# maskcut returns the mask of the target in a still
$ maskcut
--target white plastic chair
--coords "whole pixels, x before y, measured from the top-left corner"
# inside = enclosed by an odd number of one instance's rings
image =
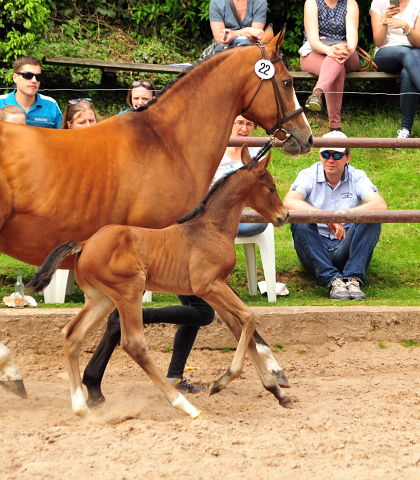
[[[66,270],[58,269],[53,276],[51,281],[49,285],[43,291],[45,303],[65,303],[65,295],[71,295],[73,292],[75,277],[73,270]],[[152,302],[152,291],[145,291],[143,298],[143,302]]]
[[[268,224],[267,228],[262,233],[249,237],[235,237],[235,244],[243,244],[249,291],[250,295],[257,295],[257,278],[256,255],[256,250],[255,245],[257,244],[259,247],[267,289],[267,294],[268,302],[272,303],[276,303],[276,274],[275,253],[274,228],[272,224]]]

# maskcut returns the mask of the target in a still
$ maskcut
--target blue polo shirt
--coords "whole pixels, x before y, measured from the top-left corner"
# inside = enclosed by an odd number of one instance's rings
[[[27,125],[45,128],[51,128],[60,129],[63,117],[57,103],[53,98],[37,93],[36,96],[36,100],[34,104],[26,114],[26,123]],[[6,105],[16,105],[23,109],[16,101],[15,96],[16,89],[8,95],[0,95],[0,108]]]
[[[305,201],[311,205],[321,210],[344,210],[353,208],[363,203],[366,195],[378,191],[364,171],[355,168],[347,164],[341,179],[335,188],[327,181],[321,161],[308,168],[301,171],[290,189],[300,192],[303,196]],[[330,229],[324,224],[318,224],[318,229],[320,234],[326,237],[335,238]],[[342,224],[347,229],[352,224]]]

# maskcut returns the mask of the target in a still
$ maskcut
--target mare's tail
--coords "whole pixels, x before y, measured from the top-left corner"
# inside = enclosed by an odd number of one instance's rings
[[[41,291],[49,285],[53,275],[67,256],[81,252],[83,247],[81,243],[70,241],[58,246],[49,254],[41,268],[29,282],[25,287],[25,291],[29,293],[37,292]]]

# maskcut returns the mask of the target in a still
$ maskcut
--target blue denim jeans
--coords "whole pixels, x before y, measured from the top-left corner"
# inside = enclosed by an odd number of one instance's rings
[[[401,87],[400,106],[402,117],[401,127],[411,131],[414,121],[420,89],[420,49],[415,47],[401,46],[391,46],[382,48],[375,54],[375,61],[380,71],[391,73],[397,73],[401,72]]]
[[[237,233],[237,237],[250,237],[261,233],[266,229],[268,224],[266,223],[260,223],[262,224],[254,223],[256,224],[250,223],[239,223],[238,231]]]
[[[352,224],[346,231],[346,238],[340,240],[327,238],[319,234],[317,224],[291,224],[294,246],[299,259],[303,266],[326,288],[330,287],[335,278],[339,277],[345,280],[356,278],[362,285],[365,279],[365,273],[370,263],[374,249],[379,239],[382,224]]]

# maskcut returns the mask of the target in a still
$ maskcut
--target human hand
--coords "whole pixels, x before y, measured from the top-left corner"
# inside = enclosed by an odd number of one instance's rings
[[[224,35],[224,39],[222,36],[222,40],[221,43],[225,44],[229,44],[238,36],[236,32],[230,29],[224,29],[225,34]]]
[[[339,43],[341,44],[332,45],[331,48],[331,54],[330,56],[335,59],[338,63],[342,64],[346,62],[348,59],[354,52],[347,43]]]
[[[346,237],[346,232],[344,226],[340,223],[331,223],[326,225],[330,228],[337,239],[340,240],[343,238],[345,239]]]
[[[386,24],[388,20],[393,17],[400,12],[400,7],[398,7],[394,5],[391,4],[389,7],[388,6],[382,20]]]
[[[257,40],[262,40],[264,35],[264,30],[256,28],[251,27],[247,27],[245,30],[247,31],[245,32],[249,34]]]

